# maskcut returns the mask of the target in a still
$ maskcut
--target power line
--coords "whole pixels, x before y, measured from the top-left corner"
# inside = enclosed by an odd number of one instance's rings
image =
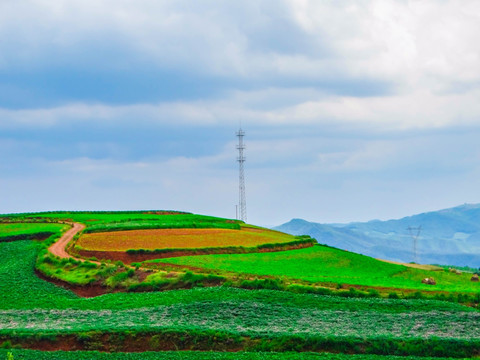
[[[420,227],[412,227],[410,226],[406,229],[409,230],[410,236],[412,237],[413,241],[413,248],[414,262],[417,263],[418,263],[417,244],[418,239],[420,234],[422,230],[422,225],[418,226]]]

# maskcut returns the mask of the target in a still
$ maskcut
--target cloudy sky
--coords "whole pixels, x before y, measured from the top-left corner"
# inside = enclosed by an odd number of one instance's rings
[[[233,218],[238,200],[238,175],[235,132],[241,124],[246,133],[246,186],[248,222],[260,225],[278,225],[295,217],[320,222],[341,222],[396,218],[462,204],[480,202],[480,2],[473,0],[334,1],[300,0],[281,1],[37,0],[0,0],[0,213],[55,210],[173,209]]]

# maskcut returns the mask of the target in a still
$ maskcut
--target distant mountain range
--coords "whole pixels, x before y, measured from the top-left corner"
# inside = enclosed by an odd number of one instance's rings
[[[425,264],[439,264],[463,266],[480,268],[480,204],[466,204],[458,207],[437,211],[424,213],[395,220],[382,221],[376,220],[361,223],[335,224],[325,224],[310,222],[300,219],[293,219],[289,222],[274,228],[274,229],[295,235],[305,234],[316,238],[319,243],[328,245],[377,258],[403,262],[411,262],[415,260],[413,248],[413,236],[417,235],[418,230],[408,230],[408,228],[416,228],[421,227],[417,242],[417,262]]]

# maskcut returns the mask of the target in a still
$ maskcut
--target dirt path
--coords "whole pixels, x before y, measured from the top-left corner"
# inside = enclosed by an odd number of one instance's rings
[[[382,259],[375,259],[377,260],[388,263],[402,265],[409,267],[423,270],[436,271],[441,271],[444,269],[443,268],[433,265],[427,265],[417,264],[405,263],[393,261]]]
[[[65,249],[67,245],[73,238],[76,234],[84,229],[85,225],[78,223],[72,223],[73,227],[64,233],[60,239],[52,245],[48,249],[52,254],[57,256],[61,258],[68,258],[73,257],[67,253]]]

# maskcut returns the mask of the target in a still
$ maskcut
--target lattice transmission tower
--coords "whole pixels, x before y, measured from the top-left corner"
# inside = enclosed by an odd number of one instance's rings
[[[247,221],[246,199],[245,190],[245,183],[244,164],[246,160],[244,153],[245,147],[243,139],[245,135],[245,133],[240,126],[240,130],[235,133],[238,138],[238,143],[237,147],[239,154],[237,160],[239,164],[239,219],[245,222]]]
[[[409,232],[413,240],[413,257],[414,257],[413,261],[418,264],[418,253],[417,244],[419,236],[422,230],[422,225],[418,226],[420,227],[413,227],[409,226],[407,229]]]

